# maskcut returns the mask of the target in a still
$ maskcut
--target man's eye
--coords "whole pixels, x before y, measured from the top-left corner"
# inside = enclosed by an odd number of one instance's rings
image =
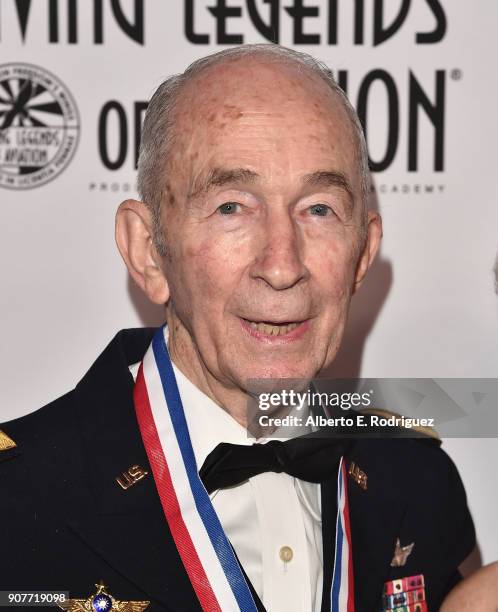
[[[311,205],[310,210],[311,214],[319,216],[326,216],[330,213],[333,212],[331,208],[330,207],[323,204],[316,204],[312,206]]]
[[[235,213],[239,204],[235,202],[228,202],[219,206],[218,209],[219,212],[224,215],[229,215]]]

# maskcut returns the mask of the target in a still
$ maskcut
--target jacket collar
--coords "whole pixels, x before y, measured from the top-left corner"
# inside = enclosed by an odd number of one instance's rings
[[[127,366],[142,360],[154,333],[153,329],[138,330],[124,330],[118,333],[77,386],[75,390],[79,428],[86,460],[88,486],[92,493],[95,514],[118,514],[151,506],[155,497],[155,489],[136,419],[133,401],[134,380]],[[115,480],[132,465],[138,465],[147,470],[150,474],[140,482],[124,491]]]
[[[160,602],[169,609],[201,609],[170,532],[164,516],[136,418],[133,400],[134,380],[127,366],[142,360],[156,329],[138,329],[119,332],[75,389],[78,426],[86,470],[85,478],[90,491],[91,503],[87,509],[74,511],[69,523],[71,528],[115,568],[151,598]],[[137,465],[148,474],[124,490],[116,480],[132,466]],[[248,581],[259,610],[265,610]]]
[[[142,359],[152,338],[153,330],[132,330],[118,333],[75,389],[78,425],[85,464],[85,475],[91,501],[87,509],[75,509],[68,524],[82,539],[114,568],[147,594],[147,598],[158,601],[174,609],[184,606],[198,610],[198,604],[162,514],[151,470],[138,428],[133,402],[133,379],[127,366]],[[148,473],[145,477],[125,490],[117,483],[116,478],[135,464]]]

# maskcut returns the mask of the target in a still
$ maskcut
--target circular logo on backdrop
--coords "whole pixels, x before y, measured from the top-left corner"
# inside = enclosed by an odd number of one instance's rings
[[[27,189],[42,185],[55,178],[65,169],[73,157],[78,141],[80,124],[78,111],[74,99],[65,85],[53,74],[41,67],[24,63],[0,64],[0,187],[16,189]]]

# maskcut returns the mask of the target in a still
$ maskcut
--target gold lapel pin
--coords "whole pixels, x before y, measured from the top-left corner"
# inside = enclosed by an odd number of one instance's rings
[[[149,472],[145,470],[138,465],[133,465],[120,475],[115,480],[119,485],[122,489],[126,490],[131,486],[135,484],[140,480],[144,478]]]
[[[348,470],[349,475],[354,481],[358,486],[367,491],[367,480],[368,478],[366,473],[362,470],[360,468],[355,462],[350,462]]]
[[[71,612],[80,612],[84,611],[93,612],[142,612],[150,605],[150,601],[121,601],[116,599],[105,589],[109,588],[102,582],[95,584],[97,591],[86,599],[69,599],[63,602],[59,602],[58,605],[61,609]]]
[[[401,546],[399,537],[396,540],[394,555],[390,565],[393,567],[401,567],[405,565],[409,556],[414,548],[414,543],[409,544],[405,546]]]
[[[4,432],[0,429],[0,451],[10,450],[11,449],[16,447],[17,446],[15,442]]]

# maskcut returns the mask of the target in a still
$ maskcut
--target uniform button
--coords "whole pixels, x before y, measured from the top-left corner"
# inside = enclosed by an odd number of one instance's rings
[[[291,561],[293,557],[293,551],[291,547],[287,546],[284,546],[280,548],[279,555],[281,560],[285,563],[287,563]]]

